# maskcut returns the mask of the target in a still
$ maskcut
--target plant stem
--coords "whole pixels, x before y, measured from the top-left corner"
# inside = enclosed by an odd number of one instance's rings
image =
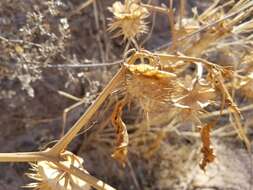
[[[104,89],[101,93],[96,100],[87,110],[74,125],[58,142],[51,150],[50,148],[49,154],[53,156],[58,155],[63,151],[74,138],[77,134],[83,127],[86,123],[87,124],[92,117],[99,108],[103,103],[107,97],[112,91],[122,78],[124,77],[125,69],[126,68],[122,67],[113,78],[109,83]]]
[[[21,153],[0,153],[0,162],[34,162],[42,160],[47,160],[47,156],[48,157],[45,152],[23,152]]]
[[[100,180],[92,176],[77,168],[73,166],[69,167],[68,167],[63,164],[62,164],[59,162],[51,161],[60,168],[68,173],[72,174],[88,183],[89,184],[93,187],[98,190],[116,190],[116,189],[107,184]]]
[[[147,8],[145,9],[149,9],[149,10],[165,14],[168,14],[171,10],[170,9],[161,7],[148,4],[141,3],[141,6]]]

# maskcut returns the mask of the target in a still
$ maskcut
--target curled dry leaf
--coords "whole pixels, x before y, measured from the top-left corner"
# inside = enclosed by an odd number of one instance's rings
[[[128,141],[129,143],[127,128],[121,118],[123,106],[124,108],[125,104],[126,106],[127,100],[125,97],[124,99],[118,102],[117,103],[115,107],[111,117],[112,121],[112,125],[113,125],[116,131],[117,140],[116,141],[116,147],[112,155],[113,158],[119,161],[122,166],[125,166],[125,164],[127,157],[128,149],[127,151]]]
[[[32,188],[36,190],[89,190],[91,189],[90,185],[86,182],[75,176],[64,171],[56,165],[53,163],[49,161],[39,161],[35,164],[31,164],[32,167],[31,172],[33,173],[27,173],[27,176],[32,179],[37,181],[38,182],[31,183],[24,187]],[[83,168],[82,163],[83,165],[83,159],[77,156],[70,152],[66,151],[65,152],[61,154],[62,159],[64,160],[60,162],[60,163],[68,167],[73,166],[87,173],[89,173]]]
[[[201,151],[203,154],[203,158],[200,164],[200,168],[205,171],[206,165],[213,162],[215,158],[215,153],[214,155],[213,149],[211,145],[210,134],[210,132],[213,126],[213,124],[208,124],[200,128],[200,133],[202,142],[202,146]]]
[[[147,24],[144,20],[149,16],[149,13],[146,8],[145,8],[141,6],[134,0],[125,0],[125,2],[123,5],[120,1],[116,1],[109,9],[113,14],[114,16],[108,30],[112,32],[117,31],[114,36],[115,37],[121,36],[122,35],[124,36],[124,40],[128,39],[132,39],[139,36],[140,34],[145,33],[148,31]]]

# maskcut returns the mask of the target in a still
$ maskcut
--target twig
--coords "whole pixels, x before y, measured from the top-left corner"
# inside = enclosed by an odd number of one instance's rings
[[[73,166],[67,167],[66,165],[62,164],[61,163],[56,161],[52,161],[53,163],[63,170],[78,177],[86,182],[98,190],[116,190],[116,189],[107,184],[100,180],[88,174]]]
[[[32,152],[14,153],[0,153],[0,162],[28,162],[47,161],[52,162],[62,170],[68,173],[76,176],[83,180],[95,188],[99,190],[116,190],[116,189],[96,178],[73,166],[68,167],[60,162],[60,157],[57,155],[53,156],[49,155],[50,151],[45,150],[47,151],[36,152]]]
[[[109,66],[120,65],[124,60],[122,59],[120,60],[119,60],[112,62],[104,62],[100,63],[84,64],[61,64],[51,65],[39,66],[37,67],[44,68],[88,68],[105,67]]]
[[[141,6],[146,8],[152,11],[159,12],[159,13],[168,14],[170,11],[170,9],[161,7],[148,4],[141,3]]]
[[[74,125],[59,141],[51,150],[50,148],[50,154],[53,155],[57,155],[64,150],[82,128],[87,124],[94,114],[102,104],[115,87],[119,82],[124,77],[125,69],[126,68],[122,67],[110,82],[104,89],[96,100],[80,118]]]
[[[152,24],[150,30],[148,34],[140,44],[140,47],[144,47],[143,46],[148,40],[149,39],[150,39],[153,33],[155,25],[156,17],[156,13],[154,13],[152,19]]]
[[[83,98],[79,98],[72,95],[66,92],[60,90],[56,91],[58,92],[58,94],[72,100],[77,101],[77,102],[82,101]]]
[[[97,32],[96,37],[98,44],[99,49],[100,51],[100,55],[103,62],[105,61],[105,54],[101,39],[101,37],[100,33],[101,33],[99,20],[98,9],[97,4],[97,0],[93,0],[93,11],[95,20],[95,24]]]
[[[227,115],[231,112],[227,109],[225,110],[223,110],[222,114],[221,113],[220,111],[216,111],[209,113],[208,113],[201,117],[201,118],[205,119],[211,117],[219,116],[221,114],[222,115]],[[251,104],[240,108],[238,108],[240,112],[248,111],[253,109],[253,104]]]
[[[250,2],[240,9],[222,18],[217,20],[212,23],[205,26],[204,26],[198,30],[194,32],[184,36],[178,39],[178,41],[184,41],[184,40],[193,36],[210,28],[213,27],[223,21],[232,17],[233,17],[249,8],[249,7],[253,6],[253,1]],[[172,42],[170,42],[165,44],[164,44],[152,50],[152,51],[156,51],[161,50],[168,47],[172,45]]]
[[[168,15],[170,27],[171,32],[172,44],[171,46],[173,50],[176,49],[177,43],[177,37],[175,29],[175,25],[174,20],[175,18],[173,8],[173,0],[168,1],[170,2],[170,10],[172,11],[168,12]]]
[[[20,153],[0,153],[0,162],[34,162],[42,160],[47,160],[48,156],[46,152],[24,152]]]
[[[80,14],[81,11],[93,3],[94,0],[87,0],[87,1],[78,6],[78,7],[65,17],[70,18],[73,16],[77,14]]]
[[[128,158],[127,160],[127,164],[130,170],[130,173],[132,177],[137,190],[141,190],[141,189],[140,185],[138,181],[135,173],[131,163]]]
[[[0,40],[4,41],[8,43],[15,43],[22,44],[26,44],[40,48],[42,48],[42,45],[35,43],[27,41],[26,41],[19,39],[8,39],[0,35]]]

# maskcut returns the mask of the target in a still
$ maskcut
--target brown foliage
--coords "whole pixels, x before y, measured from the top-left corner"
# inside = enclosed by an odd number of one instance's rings
[[[118,161],[124,166],[127,159],[127,155],[128,151],[127,148],[129,139],[128,138],[128,134],[126,125],[124,123],[121,118],[122,112],[123,107],[126,105],[127,101],[126,97],[122,100],[117,102],[115,106],[114,110],[111,117],[112,123],[113,127],[114,126],[116,133],[116,146],[115,150],[112,155],[112,157]]]
[[[200,128],[200,133],[202,142],[202,146],[201,151],[203,154],[203,158],[200,164],[200,168],[205,171],[207,164],[212,163],[214,160],[216,156],[215,156],[211,143],[210,133],[212,128],[213,128],[213,124],[211,123],[209,124],[207,124]]]

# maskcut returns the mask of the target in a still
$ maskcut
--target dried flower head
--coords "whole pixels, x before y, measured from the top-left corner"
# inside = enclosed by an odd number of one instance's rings
[[[122,35],[124,36],[124,40],[128,39],[132,39],[139,36],[140,34],[148,32],[147,23],[143,20],[149,16],[149,13],[146,8],[145,8],[140,5],[134,0],[125,0],[125,4],[123,4],[119,1],[117,1],[113,4],[114,5],[108,9],[113,13],[114,17],[109,27],[109,31],[113,31],[117,30],[117,31],[114,36],[115,37],[121,36]]]
[[[57,166],[53,163],[48,161],[40,161],[35,164],[31,164],[32,168],[31,171],[33,172],[27,174],[28,177],[37,181],[38,182],[31,183],[26,186],[26,187],[35,189],[36,190],[89,190],[91,189],[89,184],[77,177],[64,171]],[[65,160],[60,163],[68,167],[73,166],[82,170],[88,173],[83,167],[82,165],[83,163],[83,159],[75,155],[70,152],[67,151],[62,154],[62,158]]]
[[[170,102],[170,97],[172,93],[175,88],[173,78],[175,81],[176,75],[172,73],[160,70],[159,68],[152,65],[145,64],[133,65],[125,64],[125,65],[129,72],[126,82],[127,86],[127,91],[132,97],[136,98],[140,101],[141,105],[145,111],[157,110],[157,108],[160,108]]]

